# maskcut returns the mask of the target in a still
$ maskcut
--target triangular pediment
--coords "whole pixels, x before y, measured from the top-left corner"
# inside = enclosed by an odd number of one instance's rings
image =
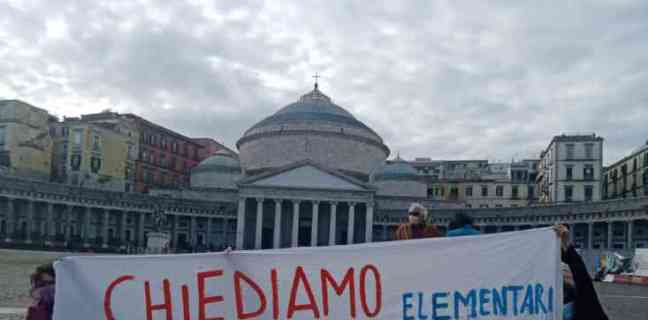
[[[342,190],[359,190],[357,191],[367,190],[366,187],[358,183],[354,183],[351,178],[346,179],[340,174],[333,174],[321,169],[314,165],[310,164],[304,164],[304,165],[293,168],[257,179],[247,184],[251,186],[276,187],[297,188],[329,189]]]

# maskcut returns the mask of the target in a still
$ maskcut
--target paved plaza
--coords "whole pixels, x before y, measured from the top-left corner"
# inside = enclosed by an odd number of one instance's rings
[[[24,316],[20,314],[29,303],[28,291],[29,287],[29,275],[37,265],[51,261],[61,256],[70,255],[65,253],[57,253],[7,250],[0,250],[0,307],[0,320],[21,320]],[[600,297],[609,315],[611,320],[648,320],[648,286],[642,286],[596,283],[596,287]]]

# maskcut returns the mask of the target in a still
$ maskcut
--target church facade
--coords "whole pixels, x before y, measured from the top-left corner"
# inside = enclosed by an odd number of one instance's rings
[[[163,212],[165,217],[161,229],[171,236],[171,247],[179,251],[203,248],[267,249],[306,246],[340,245],[390,240],[396,227],[407,219],[406,209],[413,202],[420,202],[430,210],[430,220],[444,230],[456,212],[467,212],[484,233],[504,232],[562,223],[572,225],[574,241],[580,248],[595,250],[625,250],[637,247],[648,247],[648,198],[641,198],[565,204],[536,207],[472,209],[450,202],[428,198],[426,183],[418,179],[418,173],[410,164],[399,159],[386,161],[391,152],[378,134],[320,91],[316,84],[313,90],[248,129],[237,142],[238,155],[223,151],[210,156],[191,171],[191,187],[172,190],[160,189],[144,194],[98,191],[59,184],[38,182],[8,177],[0,177],[0,246],[11,247],[31,246],[68,247],[112,251],[130,247],[145,247],[147,233],[155,229],[154,212]]]

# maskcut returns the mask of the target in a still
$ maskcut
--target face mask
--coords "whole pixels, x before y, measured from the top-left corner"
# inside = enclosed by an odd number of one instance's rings
[[[565,304],[563,307],[563,320],[570,320],[574,319],[574,307],[573,302],[571,303]]]

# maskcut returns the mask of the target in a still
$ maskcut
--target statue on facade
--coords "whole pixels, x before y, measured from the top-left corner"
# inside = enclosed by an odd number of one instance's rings
[[[165,210],[160,206],[158,206],[154,209],[153,214],[154,230],[155,232],[159,232],[161,231],[163,226],[166,225],[166,215]]]

